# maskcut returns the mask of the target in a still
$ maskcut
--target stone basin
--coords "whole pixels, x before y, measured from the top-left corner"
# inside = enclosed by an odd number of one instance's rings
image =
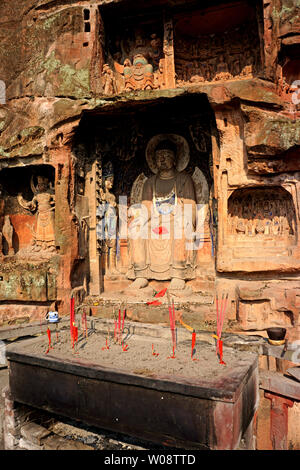
[[[258,404],[258,364],[256,355],[238,351],[231,352],[238,355],[235,368],[223,367],[221,375],[205,377],[186,377],[176,374],[167,375],[165,371],[147,376],[116,368],[114,364],[110,367],[95,363],[76,357],[55,357],[49,354],[34,352],[46,338],[39,337],[11,345],[7,349],[11,393],[14,401],[86,423],[101,428],[126,434],[163,445],[188,449],[219,449],[229,450],[238,448],[242,437],[251,423]]]

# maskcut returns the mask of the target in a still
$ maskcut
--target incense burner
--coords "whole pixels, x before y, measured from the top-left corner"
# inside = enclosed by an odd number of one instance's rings
[[[98,427],[127,434],[163,445],[188,449],[236,449],[245,433],[252,422],[258,401],[258,370],[257,357],[251,354],[231,352],[235,360],[235,367],[216,364],[221,372],[217,375],[211,374],[205,377],[200,374],[203,352],[199,353],[200,360],[196,362],[190,361],[195,367],[199,367],[199,374],[194,377],[172,374],[166,375],[165,369],[146,376],[138,372],[127,371],[120,362],[114,362],[109,366],[101,364],[101,357],[112,352],[99,350],[97,364],[85,359],[74,357],[54,357],[52,352],[49,354],[32,352],[46,338],[35,338],[7,347],[7,359],[9,363],[11,393],[14,401],[70,418]],[[119,352],[119,356],[129,358],[127,362],[132,363],[129,352]],[[176,359],[169,359],[168,363],[173,365]],[[150,355],[150,361],[156,361],[160,359],[154,358]],[[226,362],[230,353],[225,354]],[[158,346],[158,351],[162,351],[162,346]],[[215,358],[214,349],[211,355]],[[206,347],[212,349],[209,343]]]

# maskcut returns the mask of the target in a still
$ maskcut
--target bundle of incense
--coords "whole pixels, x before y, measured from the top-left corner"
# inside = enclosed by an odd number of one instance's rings
[[[118,320],[114,320],[114,326],[115,324],[114,331],[114,342],[119,342],[119,344],[121,344],[124,327],[125,318],[126,314],[126,309],[123,310],[122,321],[121,323],[121,309],[119,309],[118,316]]]
[[[187,330],[192,332],[192,343],[191,354],[191,358],[193,361],[197,361],[198,359],[193,358],[195,348],[196,340],[196,333],[194,329],[188,325],[183,322],[182,319],[182,313],[180,313],[179,316],[179,320],[180,324],[186,328]]]
[[[75,343],[77,343],[78,339],[78,327],[75,326],[75,324],[73,324],[73,331],[72,344],[73,350],[74,348]]]
[[[225,315],[228,298],[228,292],[226,296],[222,295],[220,310],[219,309],[219,300],[217,296],[216,299],[217,321],[217,335],[213,335],[213,337],[217,339],[217,343],[216,354],[219,354],[220,364],[226,364],[223,360],[223,342],[221,339],[222,332]]]
[[[74,345],[74,331],[75,315],[75,300],[72,296],[70,303],[70,331],[72,344]]]
[[[172,338],[172,343],[173,355],[168,358],[175,358],[176,343],[176,339],[175,320],[175,314],[174,303],[172,300],[172,308],[170,304],[170,299],[168,295],[169,310],[169,314],[170,326]]]
[[[120,342],[120,338],[121,322],[121,309],[119,309],[118,314],[118,338]]]
[[[86,338],[88,337],[87,328],[87,315],[85,311],[84,315],[85,329],[85,334]]]

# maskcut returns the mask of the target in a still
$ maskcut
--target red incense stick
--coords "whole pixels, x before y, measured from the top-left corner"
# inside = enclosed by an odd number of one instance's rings
[[[125,308],[123,312],[122,327],[121,331],[123,334],[124,324],[126,314],[126,310]]]
[[[121,324],[121,311],[119,308],[118,317],[118,332],[120,332]]]
[[[222,332],[224,321],[227,304],[228,298],[228,292],[226,296],[226,298],[224,294],[222,295],[220,311],[219,310],[218,299],[216,296],[217,317],[217,336],[214,337],[218,340],[217,341],[216,354],[219,354],[220,364],[226,364],[223,360],[223,342],[221,339]]]
[[[74,316],[75,308],[75,300],[72,296],[70,304],[70,331],[72,343],[74,344],[74,340],[73,338],[74,334],[73,330],[74,324],[74,320],[75,314]]]
[[[115,327],[114,328],[114,340],[116,343],[117,339],[117,322],[118,321],[114,320]]]
[[[193,357],[195,349],[196,339],[196,334],[195,329],[192,334],[192,343],[191,358],[194,361],[198,361],[198,359],[194,358]]]
[[[51,341],[51,332],[48,326],[47,329],[47,334],[49,343],[48,348],[46,352],[47,355],[50,350],[51,348],[52,350]]]
[[[106,339],[106,343],[105,347],[102,347],[102,350],[109,350],[110,348],[109,349],[107,338]]]

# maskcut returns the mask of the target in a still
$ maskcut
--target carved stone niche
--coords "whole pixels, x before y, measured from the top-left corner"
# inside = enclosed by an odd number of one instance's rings
[[[174,20],[174,44],[175,68],[177,79],[177,85],[181,86],[196,83],[222,81],[249,78],[253,77],[260,69],[260,49],[258,28],[255,9],[245,2],[241,2],[237,5],[232,4],[224,8],[218,6],[179,15]]]
[[[228,200],[228,213],[227,230],[228,242],[235,246],[242,246],[257,245],[269,247],[279,247],[295,245],[297,240],[297,230],[295,209],[291,194],[282,187],[277,187],[265,188],[252,188],[235,190]]]
[[[105,63],[101,65],[100,73],[101,77],[102,90],[105,95],[109,95],[138,90],[150,90],[164,88],[165,80],[165,63],[163,47],[164,34],[163,29],[163,22],[151,21],[146,22],[120,18],[120,15],[108,16],[102,13],[105,31],[104,59]]]
[[[54,255],[56,251],[55,244],[54,212],[55,208],[54,181],[54,168],[49,165],[35,165],[26,167],[3,169],[0,173],[0,186],[1,190],[0,201],[0,248],[1,256],[7,257],[16,256],[20,260],[24,258],[39,261]]]

